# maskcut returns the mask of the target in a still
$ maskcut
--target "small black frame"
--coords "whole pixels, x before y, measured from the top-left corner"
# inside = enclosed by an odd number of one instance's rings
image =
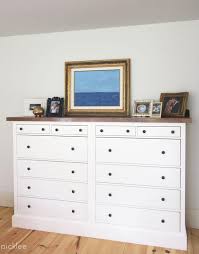
[[[56,97],[52,97],[54,98],[48,98],[47,101],[47,105],[46,116],[49,117],[62,117],[64,114],[64,98]]]

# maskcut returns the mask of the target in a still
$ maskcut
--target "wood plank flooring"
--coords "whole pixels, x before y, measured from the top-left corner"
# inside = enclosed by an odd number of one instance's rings
[[[188,230],[188,252],[156,247],[131,244],[119,242],[82,237],[52,233],[47,232],[16,228],[12,228],[11,223],[11,217],[13,213],[13,209],[11,208],[0,207],[0,253],[3,254],[9,253],[14,254],[170,254],[199,254],[199,230],[193,229]]]

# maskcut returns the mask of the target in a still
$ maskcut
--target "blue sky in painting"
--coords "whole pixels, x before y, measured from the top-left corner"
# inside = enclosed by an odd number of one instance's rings
[[[120,90],[120,70],[94,70],[90,71],[75,71],[74,76],[75,81],[74,84],[75,93],[85,93],[102,92],[106,92],[104,93],[111,92],[119,92]]]

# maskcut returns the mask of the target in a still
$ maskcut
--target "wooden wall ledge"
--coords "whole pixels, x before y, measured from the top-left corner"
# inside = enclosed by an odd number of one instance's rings
[[[189,118],[162,118],[142,117],[43,117],[39,118],[41,117],[34,118],[36,117],[30,117],[23,116],[19,117],[7,117],[6,120],[9,121],[31,121],[38,122],[42,121],[55,122],[138,122],[165,123],[191,123],[193,119]]]

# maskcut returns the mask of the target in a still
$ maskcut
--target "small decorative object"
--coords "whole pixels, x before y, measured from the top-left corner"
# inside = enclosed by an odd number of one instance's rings
[[[148,117],[151,116],[152,112],[152,100],[136,100],[134,103],[134,116],[144,116]]]
[[[152,108],[152,117],[157,118],[161,118],[162,108],[162,102],[157,102],[153,101]]]
[[[43,117],[44,115],[44,109],[40,106],[36,106],[35,108],[34,106],[33,113],[35,116],[36,117]]]
[[[49,117],[61,117],[63,116],[64,108],[64,98],[56,97],[52,97],[54,98],[48,98],[47,103],[47,107],[46,116]]]
[[[122,59],[120,60],[107,60],[95,61],[73,62],[66,62],[65,65],[66,89],[65,98],[67,102],[66,107],[66,111],[67,115],[87,115],[94,116],[98,115],[103,116],[128,116],[129,114],[130,76],[130,59]]]
[[[185,117],[186,109],[187,108],[188,92],[184,92],[180,93],[162,93],[160,96],[160,100],[163,104],[162,109],[162,116],[165,117]]]
[[[37,98],[35,99],[25,99],[24,102],[24,115],[27,116],[31,116],[35,115],[33,113],[34,108],[39,106],[43,108],[45,112],[46,106],[46,99],[42,98]]]

